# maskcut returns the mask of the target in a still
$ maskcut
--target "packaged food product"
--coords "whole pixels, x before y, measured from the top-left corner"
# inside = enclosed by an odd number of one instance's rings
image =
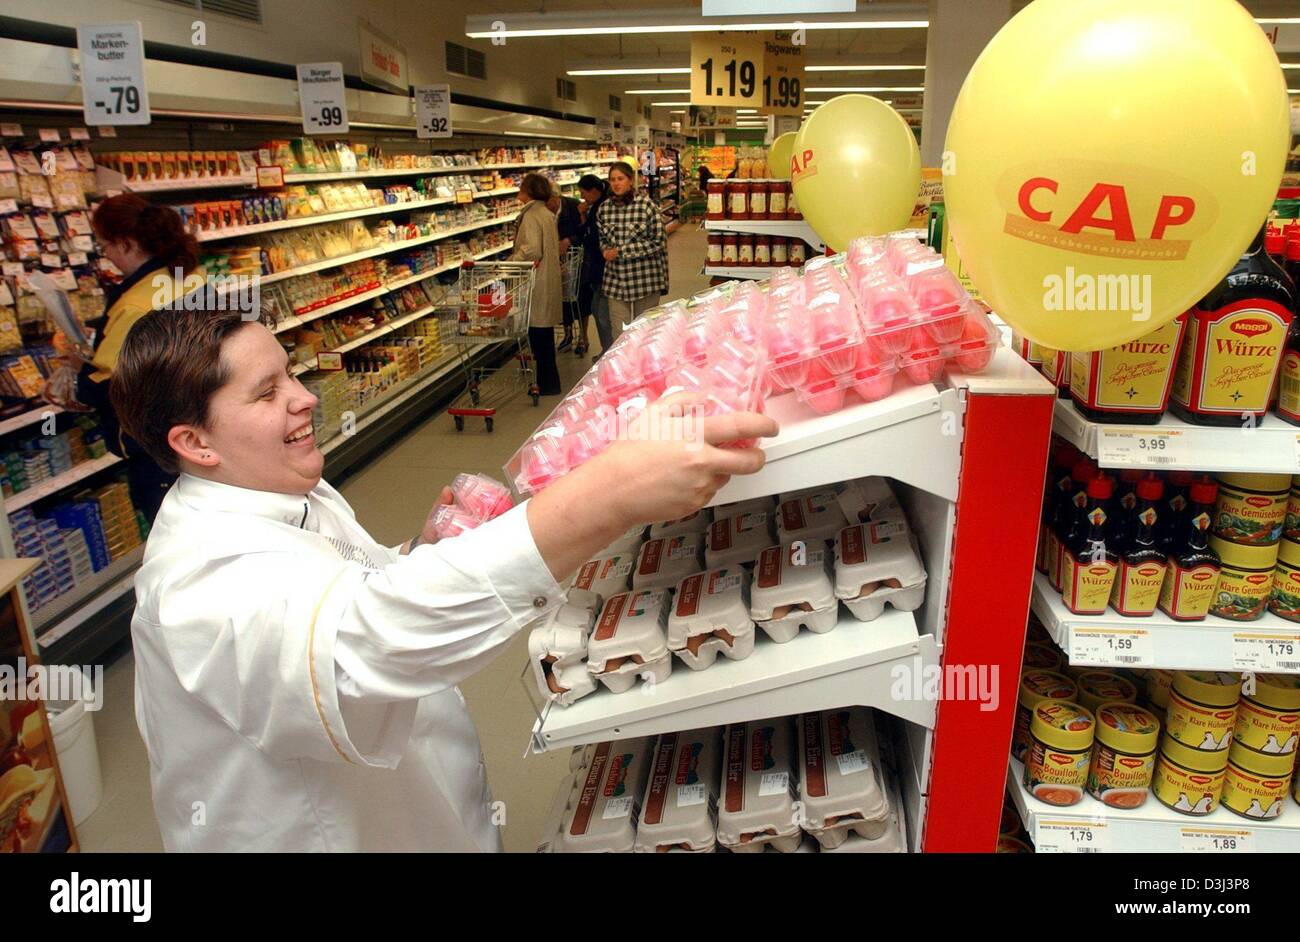
[[[871,712],[868,708],[857,706],[843,709],[802,714],[799,718],[800,796],[805,817],[804,827],[824,849],[832,849],[844,843],[852,832],[870,840],[882,837],[889,824],[889,808]]]
[[[1133,683],[1113,672],[1100,670],[1087,670],[1074,679],[1078,690],[1076,701],[1095,715],[1098,708],[1102,703],[1117,702],[1136,703],[1137,691]]]
[[[432,520],[435,531],[440,540],[452,538],[467,530],[475,529],[482,521],[476,516],[453,505],[439,505],[433,513]]]
[[[1076,408],[1085,416],[1095,421],[1119,421],[1135,424],[1153,424],[1159,421],[1167,408],[1173,377],[1173,367],[1187,316],[1182,314],[1146,335],[1111,349],[1073,354],[1070,358],[1069,392]]]
[[[1092,713],[1075,703],[1056,700],[1044,700],[1034,708],[1030,726],[1030,745],[1026,755],[1023,784],[1036,799],[1051,804],[1068,807],[1081,801],[1087,781],[1096,725]]]
[[[1146,682],[1145,689],[1146,699],[1160,717],[1166,715],[1174,675],[1173,671],[1161,669],[1153,669],[1146,672]]]
[[[630,689],[638,676],[652,683],[662,683],[671,673],[672,658],[667,646],[665,630],[669,611],[668,592],[661,591],[638,591],[615,595],[606,600],[588,643],[588,670],[612,692],[621,693]]]
[[[1165,724],[1166,735],[1184,745],[1207,751],[1223,751],[1229,747],[1235,725],[1241,685],[1240,675],[1228,672],[1190,671],[1178,671],[1174,677]]]
[[[838,620],[838,606],[827,565],[826,550],[820,545],[786,544],[764,549],[756,565],[751,593],[751,616],[773,641],[784,643],[794,638],[801,625],[818,634],[833,630]]]
[[[708,531],[713,518],[710,510],[705,508],[679,519],[655,524],[650,527],[649,539],[658,539],[675,536],[681,534],[703,534]]]
[[[591,755],[587,767],[579,773],[562,825],[560,839],[552,848],[560,852],[599,852],[628,853],[633,850],[641,808],[640,803],[648,775],[654,740],[650,737],[599,743]]]
[[[575,588],[592,592],[603,602],[613,596],[626,591],[630,588],[630,576],[636,560],[636,551],[629,549],[602,556],[587,562],[579,569],[573,584]]]
[[[633,588],[638,590],[671,589],[688,575],[701,571],[704,567],[703,538],[699,533],[687,533],[663,538],[648,540],[641,548],[632,578]]]
[[[926,575],[905,523],[887,522],[854,525],[839,531],[835,549],[835,593],[859,621],[870,621],[880,616],[887,602],[900,611],[914,611],[924,602]]]
[[[1239,705],[1233,735],[1235,741],[1253,750],[1268,754],[1282,754],[1295,755],[1300,738],[1300,674],[1254,674],[1252,684],[1245,685]]]
[[[755,626],[750,614],[750,574],[741,566],[718,568],[688,576],[677,586],[668,625],[667,646],[693,670],[700,670],[712,665],[719,653],[732,660],[743,660],[753,652]]]
[[[835,488],[823,488],[798,498],[782,500],[777,511],[777,534],[780,542],[787,543],[796,540],[806,541],[811,548],[814,544],[835,539],[839,533],[848,523],[840,506]]]
[[[1166,733],[1162,736],[1153,778],[1152,791],[1157,800],[1171,809],[1190,816],[1205,816],[1216,810],[1222,791],[1229,753],[1227,749],[1214,751],[1200,750],[1184,744]]]
[[[789,718],[773,718],[728,726],[725,730],[717,836],[718,842],[732,852],[761,852],[768,843],[776,850],[786,853],[796,851],[802,838],[794,807],[796,780]]]
[[[1000,836],[998,840],[995,853],[1033,853],[1034,851],[1032,847],[1024,841],[1014,837],[1004,836]]]
[[[1289,621],[1300,622],[1300,542],[1284,538],[1279,544],[1278,560],[1273,577],[1273,585],[1268,605],[1269,611]]]
[[[1208,534],[1217,487],[1214,483],[1196,482],[1189,486],[1191,501],[1183,514],[1174,508],[1169,541],[1167,546],[1168,564],[1158,603],[1160,609],[1175,620],[1201,620],[1205,618],[1215,594],[1220,566],[1218,555],[1210,548]],[[1172,527],[1184,530],[1181,539],[1174,535]],[[1181,495],[1174,493],[1172,502],[1182,502]]]
[[[1229,751],[1220,801],[1224,807],[1243,817],[1260,820],[1274,819],[1280,816],[1285,806],[1294,771],[1294,758],[1290,755],[1269,754],[1252,749],[1239,742],[1234,742]]]
[[[1219,538],[1246,545],[1261,546],[1276,543],[1282,534],[1292,477],[1285,474],[1218,474],[1219,488],[1212,533]]]
[[[635,556],[645,538],[646,528],[640,524],[630,528],[601,552],[601,556],[626,553]]]
[[[866,477],[843,482],[834,488],[837,501],[848,523],[880,523],[895,522],[907,525],[906,516],[891,487],[885,479],[877,477]]]
[[[1152,778],[1160,730],[1160,723],[1153,714],[1129,702],[1100,704],[1096,710],[1096,739],[1090,762],[1087,790],[1093,797],[1112,807],[1127,809],[1138,807],[1145,803]]]
[[[1073,701],[1077,693],[1075,682],[1063,674],[1055,671],[1036,669],[1024,671],[1020,680],[1014,724],[1011,752],[1013,757],[1023,762],[1031,742],[1030,729],[1034,710],[1038,704],[1048,700],[1059,701]]]
[[[717,506],[712,508],[714,519],[720,519],[748,513],[763,513],[772,514],[776,507],[776,499],[771,496],[764,496]]]
[[[485,521],[500,515],[511,509],[515,505],[508,488],[491,478],[484,475],[463,473],[457,475],[452,482],[451,487],[456,503],[465,510]]]
[[[713,852],[716,843],[718,794],[721,775],[721,729],[715,728],[665,733],[657,738],[641,809],[634,850],[645,853],[689,852],[694,853]]]
[[[1031,640],[1026,643],[1022,660],[1022,670],[1044,670],[1060,672],[1065,663],[1065,656],[1053,643]],[[1072,695],[1064,699],[1073,699]]]
[[[535,683],[542,697],[567,706],[596,690],[596,680],[586,668],[587,642],[596,616],[591,610],[572,604],[564,604],[554,611],[544,624],[531,630],[528,641],[529,659]]]
[[[1264,546],[1239,544],[1211,535],[1208,545],[1219,557],[1221,565],[1216,588],[1208,612],[1212,615],[1237,621],[1252,621],[1262,617],[1271,595],[1279,547],[1277,542]]]
[[[773,544],[772,513],[768,510],[746,512],[724,517],[718,516],[708,530],[705,545],[706,565],[711,569],[731,566],[752,565],[761,551]]]

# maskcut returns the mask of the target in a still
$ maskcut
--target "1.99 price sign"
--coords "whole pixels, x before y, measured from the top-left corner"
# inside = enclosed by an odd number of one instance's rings
[[[760,107],[764,104],[764,79],[765,43],[760,35],[746,33],[710,33],[692,35],[691,104],[707,106],[737,106]]]
[[[765,41],[763,96],[758,112],[763,115],[802,115],[804,74],[803,47],[794,44],[790,33],[776,33],[774,37]]]

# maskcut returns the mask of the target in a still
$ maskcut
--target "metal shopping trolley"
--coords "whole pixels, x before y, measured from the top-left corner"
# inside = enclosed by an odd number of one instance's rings
[[[466,417],[482,417],[488,432],[492,432],[497,408],[516,396],[521,390],[527,390],[535,406],[539,404],[540,391],[534,380],[534,372],[527,338],[536,266],[534,262],[487,262],[465,261],[460,269],[457,285],[459,304],[455,332],[450,339],[457,347],[466,388],[448,410],[458,431],[463,431]],[[471,365],[471,356],[486,345],[507,343],[512,349],[507,365],[494,368]]]
[[[584,250],[581,244],[569,247],[561,263],[563,302],[567,304],[576,304],[578,300],[581,271],[584,258]]]

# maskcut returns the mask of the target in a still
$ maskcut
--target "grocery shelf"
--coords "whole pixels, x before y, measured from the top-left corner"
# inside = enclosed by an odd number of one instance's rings
[[[131,587],[135,573],[143,558],[145,548],[142,544],[75,587],[34,613],[33,620],[33,629],[41,646],[46,646],[60,639],[66,632],[59,623],[72,610],[76,609],[85,601],[107,591],[110,596],[116,597],[113,593],[121,594]]]
[[[614,739],[711,726],[858,704],[871,706],[927,727],[934,726],[935,702],[918,699],[908,700],[891,697],[893,667],[904,661],[910,670],[915,659],[927,665],[940,663],[933,636],[918,634],[913,614],[889,609],[873,622],[861,622],[846,614],[832,631],[822,634],[804,632],[786,644],[775,644],[758,629],[754,651],[747,659],[732,661],[721,658],[704,671],[692,671],[678,661],[667,679],[650,687],[640,680],[636,688],[617,695],[603,688],[566,708],[550,702],[534,726],[530,749],[539,752]]]
[[[1068,400],[1058,399],[1055,405],[1053,430],[1106,468],[1145,468],[1161,470],[1191,470],[1213,472],[1300,473],[1300,427],[1293,426],[1269,413],[1254,427],[1212,427],[1189,424],[1168,413],[1156,425],[1090,422]]]
[[[410,313],[394,319],[373,330],[357,336],[328,352],[339,353],[348,352],[384,335],[391,333],[399,328],[429,315],[435,310],[435,306],[430,304]],[[292,375],[300,375],[316,368],[318,358],[314,357],[309,361],[297,364],[291,368]]]
[[[1086,795],[1077,805],[1062,807],[1036,800],[1023,786],[1023,764],[1011,758],[1007,779],[1012,799],[1037,852],[1148,853],[1212,852],[1220,855],[1232,853],[1294,853],[1300,850],[1300,806],[1287,799],[1288,805],[1277,819],[1265,821],[1245,818],[1221,807],[1208,816],[1191,816],[1172,811],[1150,795],[1139,809],[1114,809]]]
[[[1245,670],[1284,673],[1300,673],[1300,626],[1268,612],[1256,621],[1241,622],[1210,616],[1199,622],[1178,622],[1158,610],[1149,617],[1124,617],[1109,609],[1103,615],[1075,615],[1068,610],[1044,573],[1035,573],[1031,607],[1072,664],[1180,670]]]
[[[0,436],[6,435],[38,423],[42,422],[47,415],[55,415],[60,414],[64,411],[59,407],[49,404],[45,404],[0,422]]]
[[[69,470],[54,476],[35,486],[14,494],[4,499],[5,511],[10,514],[58,492],[76,483],[120,462],[122,459],[110,452],[98,458],[78,464]]]
[[[255,185],[256,180],[254,175],[242,175],[214,177],[189,177],[158,180],[127,180],[121,173],[103,165],[96,165],[95,169],[98,191],[102,193],[112,189],[119,189],[139,193],[195,190],[206,189],[225,189]]]
[[[754,279],[761,280],[771,278],[776,272],[793,266],[740,266],[736,267],[712,266],[704,266],[703,274],[710,277],[730,279]]]
[[[774,235],[800,239],[808,243],[816,252],[824,251],[824,242],[805,220],[711,220],[705,219],[705,227],[706,231],[719,231]]]
[[[592,159],[508,164],[495,164],[426,168],[415,169],[411,168],[315,173],[311,172],[287,173],[283,177],[286,184],[321,182],[336,180],[367,179],[402,176],[425,176],[443,174],[490,172],[501,170],[547,167],[562,167],[613,163],[613,157]]]

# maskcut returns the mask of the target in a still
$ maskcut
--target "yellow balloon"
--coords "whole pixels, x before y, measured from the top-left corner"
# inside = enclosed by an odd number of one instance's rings
[[[799,209],[814,231],[835,251],[843,251],[855,237],[881,234],[908,226],[920,187],[921,170],[919,149],[914,134],[900,114],[881,101],[868,95],[842,95],[817,108],[798,131],[791,160],[792,187]]]
[[[791,176],[791,157],[797,132],[788,132],[776,137],[769,149],[767,163],[769,176],[774,179],[789,180]]]
[[[1019,332],[1050,349],[1081,351],[1114,347],[1147,334],[1192,306],[1224,276],[1261,227],[1277,191],[1290,140],[1287,90],[1275,52],[1252,16],[1233,0],[1036,0],[1007,23],[979,56],[960,91],[948,129],[943,166],[947,223],[962,261],[986,301]]]

